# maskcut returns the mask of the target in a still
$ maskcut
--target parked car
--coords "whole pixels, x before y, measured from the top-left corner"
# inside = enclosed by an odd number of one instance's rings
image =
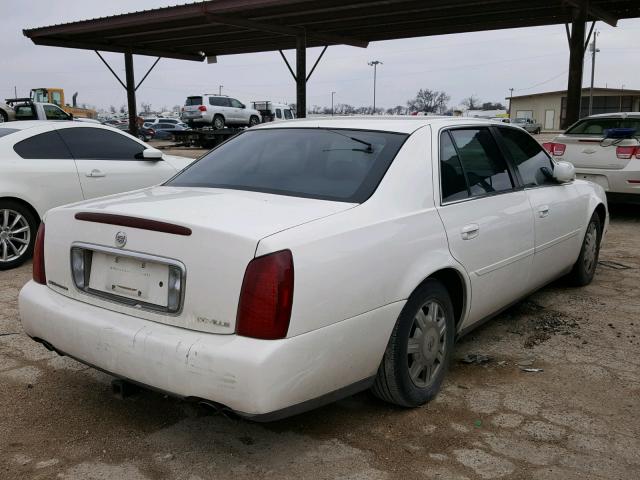
[[[5,103],[0,102],[0,123],[2,123],[7,122],[15,120],[15,112],[11,106]]]
[[[31,99],[26,98],[24,99],[8,99],[9,104],[13,107],[15,120],[21,120],[25,121],[32,120],[74,120],[74,116],[66,112],[57,105],[51,103],[35,102],[31,101]]]
[[[295,114],[293,110],[289,105],[285,104],[268,101],[251,101],[252,108],[256,110],[260,113],[263,122],[267,122],[287,120],[291,120],[295,118]]]
[[[582,119],[570,127],[562,134],[555,137],[552,142],[544,143],[545,148],[556,158],[570,162],[574,165],[579,178],[597,183],[606,191],[610,202],[640,203],[640,112],[593,115]]]
[[[150,124],[153,129],[153,125],[161,123],[170,124],[183,124],[184,122],[179,118],[174,118],[156,117],[158,118],[150,119],[145,119],[145,124]]]
[[[131,134],[129,130],[129,126],[128,122],[126,123],[122,123],[113,125],[113,127],[132,135],[136,137],[144,142],[147,142],[152,139],[155,138],[156,132],[153,128],[150,127],[145,124],[138,128],[136,135]]]
[[[187,98],[182,111],[182,120],[192,127],[206,125],[211,126],[215,129],[221,129],[227,126],[253,126],[259,124],[261,121],[260,113],[254,109],[248,108],[242,103],[236,99],[221,95],[203,94],[205,95],[191,96]]]
[[[38,226],[46,211],[57,206],[78,201],[127,191],[162,183],[193,161],[187,158],[169,156],[118,130],[100,125],[80,122],[23,121],[6,123],[0,126],[0,271],[21,265],[31,255]]]
[[[564,274],[576,285],[587,285],[594,277],[601,240],[608,224],[606,196],[600,186],[575,179],[572,164],[554,161],[528,133],[506,124],[466,118],[421,117],[400,119],[349,117],[299,120],[250,128],[221,145],[161,186],[50,210],[38,235],[32,280],[20,292],[20,313],[26,333],[49,348],[127,380],[234,411],[260,421],[294,414],[368,388],[385,401],[411,408],[431,400],[440,389],[457,338],[491,316]]]
[[[513,120],[512,124],[525,130],[530,133],[537,134],[541,132],[542,125],[538,122],[530,118],[526,118],[520,117]]]
[[[173,132],[180,131],[190,130],[190,127],[186,124],[182,123],[178,123],[177,124],[160,122],[160,123],[153,124],[156,139],[169,139],[173,138]]]

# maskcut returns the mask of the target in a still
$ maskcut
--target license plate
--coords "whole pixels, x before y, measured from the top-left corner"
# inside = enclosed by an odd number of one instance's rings
[[[124,256],[113,255],[95,251],[92,258],[89,285],[89,289],[154,305],[167,307],[168,301],[168,291],[169,269],[168,265]]]
[[[577,174],[577,178],[593,182],[601,186],[605,191],[609,191],[609,186],[608,181],[606,177],[602,175],[579,174]]]

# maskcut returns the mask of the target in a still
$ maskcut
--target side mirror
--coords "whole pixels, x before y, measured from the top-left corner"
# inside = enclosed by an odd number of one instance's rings
[[[576,177],[574,165],[570,163],[565,161],[558,161],[555,165],[553,172],[553,176],[555,180],[559,183],[565,183],[573,181]]]
[[[161,160],[163,155],[161,151],[155,148],[146,148],[142,153],[142,155],[143,159],[154,160]]]
[[[241,103],[241,108],[244,109],[246,109],[246,105],[242,104]]]
[[[68,114],[68,120],[72,121],[73,119],[74,121],[74,117],[72,113],[68,113],[67,116]]]

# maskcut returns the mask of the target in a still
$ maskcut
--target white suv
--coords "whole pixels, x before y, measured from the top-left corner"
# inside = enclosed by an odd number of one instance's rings
[[[253,126],[261,123],[260,111],[248,108],[242,103],[236,99],[227,96],[217,95],[205,94],[200,96],[188,96],[182,111],[182,119],[192,127],[196,124],[204,124],[212,126],[215,129],[221,129],[227,126]]]

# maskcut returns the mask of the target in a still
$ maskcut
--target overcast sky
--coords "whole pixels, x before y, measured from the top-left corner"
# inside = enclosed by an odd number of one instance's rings
[[[515,95],[565,89],[567,81],[568,49],[564,25],[428,37],[371,43],[367,49],[331,45],[308,83],[308,105],[330,105],[332,91],[336,91],[335,102],[358,106],[372,104],[373,70],[366,63],[375,59],[384,63],[378,68],[377,105],[385,107],[403,105],[421,88],[444,90],[451,96],[453,106],[472,93],[484,101],[503,101],[513,86]],[[190,2],[158,0],[0,0],[0,26],[2,51],[0,55],[0,98],[12,97],[15,85],[20,96],[26,96],[33,87],[63,87],[70,101],[71,93],[79,91],[78,101],[99,107],[118,106],[127,103],[124,90],[92,51],[36,46],[21,33],[23,29]],[[218,85],[224,85],[222,92],[246,102],[257,99],[295,102],[295,85],[278,52],[219,57],[217,64],[162,59],[138,91],[138,103],[149,102],[156,108],[181,104],[188,95],[218,92]],[[596,26],[601,33],[598,39],[599,54],[596,63],[596,85],[640,89],[638,70],[640,63],[640,19],[621,20],[615,29],[599,21]],[[143,56],[134,56],[136,78],[140,78],[155,59]],[[123,55],[106,53],[105,57],[124,79]],[[321,49],[309,49],[307,59],[309,69]],[[584,85],[589,85],[590,63],[590,58],[585,63]],[[293,65],[295,53],[290,50],[287,54]]]

